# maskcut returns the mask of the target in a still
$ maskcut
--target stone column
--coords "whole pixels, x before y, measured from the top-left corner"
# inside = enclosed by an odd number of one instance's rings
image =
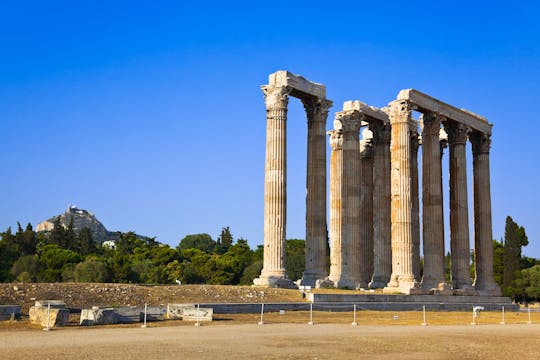
[[[360,284],[360,185],[360,174],[361,168],[359,148],[359,132],[361,124],[361,116],[358,111],[345,112],[339,113],[335,120],[341,124],[343,138],[343,151],[342,188],[342,205],[341,264],[341,277],[334,283],[334,287],[357,288]]]
[[[373,257],[374,253],[373,248],[374,244],[373,239],[373,159],[372,138],[368,138],[360,140],[361,172],[361,198],[360,207],[361,215],[360,254],[361,259],[360,266],[361,281],[360,286],[363,288],[367,288],[373,274],[373,265],[374,267]]]
[[[302,100],[306,111],[308,122],[307,165],[306,223],[305,270],[301,281],[301,285],[315,286],[317,280],[327,278],[326,261],[327,243],[326,210],[326,141],[325,136],[328,111],[333,102],[312,97]]]
[[[343,162],[343,139],[341,129],[329,131],[331,149],[330,172],[330,273],[328,277],[332,284],[339,280],[341,276],[341,271],[342,227],[342,184]]]
[[[445,284],[444,231],[442,183],[442,168],[441,163],[442,151],[441,147],[444,146],[439,140],[440,136],[441,118],[436,114],[426,112],[423,116],[422,143],[422,185],[423,195],[422,199],[423,211],[422,210],[424,269],[422,283],[422,287],[426,289],[430,289],[434,288],[442,290]]]
[[[391,228],[392,250],[392,274],[389,282],[384,292],[398,292],[409,294],[417,287],[414,277],[412,264],[413,258],[413,239],[411,186],[411,154],[410,131],[412,105],[407,101],[397,100],[389,103],[389,116],[391,124],[391,213],[392,224]]]
[[[416,282],[420,282],[420,232],[419,209],[419,202],[418,157],[418,150],[420,143],[416,120],[411,122],[411,163],[411,184],[412,222],[412,239],[413,249],[412,270]]]
[[[473,157],[473,173],[474,215],[475,252],[476,266],[476,273],[474,287],[481,295],[500,296],[501,292],[494,280],[493,267],[492,221],[491,212],[490,177],[490,171],[489,156],[491,139],[489,134],[473,131],[469,137],[472,143]]]
[[[276,287],[290,287],[294,284],[287,278],[285,266],[286,214],[286,125],[289,88],[285,87],[262,86],[266,104],[267,112],[266,145],[265,178],[264,238],[264,256],[263,267],[260,277],[254,280],[254,285]]]
[[[450,226],[451,248],[452,270],[452,284],[455,289],[461,289],[465,291],[472,290],[470,272],[470,252],[468,210],[467,179],[466,168],[467,164],[466,159],[466,145],[469,129],[466,125],[449,120],[445,122],[445,129],[448,135],[450,166]]]
[[[375,210],[373,214],[373,229],[374,243],[373,262],[374,266],[373,271],[373,276],[370,284],[370,288],[384,288],[389,281],[392,270],[391,226],[390,207],[391,202],[390,195],[390,146],[391,132],[390,124],[386,124],[378,121],[373,121],[368,125],[373,134],[373,207]]]

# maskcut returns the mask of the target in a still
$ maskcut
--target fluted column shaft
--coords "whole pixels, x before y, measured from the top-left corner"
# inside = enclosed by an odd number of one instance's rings
[[[390,103],[389,116],[392,128],[391,133],[391,212],[392,224],[391,228],[392,246],[392,274],[387,287],[388,291],[397,291],[408,294],[417,286],[414,277],[412,264],[413,258],[413,237],[412,214],[411,185],[411,144],[410,140],[411,112],[411,104],[406,101],[397,100]]]
[[[360,185],[360,176],[361,168],[359,148],[359,133],[361,122],[360,114],[356,111],[338,114],[336,119],[341,125],[343,136],[342,202],[342,206],[341,265],[341,278],[334,283],[336,287],[356,288],[360,282]]]
[[[370,284],[370,288],[382,288],[386,286],[389,281],[392,270],[391,226],[391,216],[390,164],[390,125],[376,121],[370,122],[370,129],[373,134],[373,208],[375,209],[373,219],[373,236],[374,240],[373,263],[373,276]]]
[[[373,272],[373,257],[374,253],[373,248],[374,244],[373,239],[373,152],[371,139],[364,139],[360,141],[361,171],[361,199],[360,208],[361,214],[360,255],[361,259],[360,266],[361,281],[360,286],[366,288],[371,280]]]
[[[335,282],[341,278],[341,269],[342,241],[341,237],[342,231],[342,184],[343,162],[343,153],[342,149],[343,141],[341,130],[332,130],[328,132],[330,139],[331,151],[330,170],[330,269],[329,280]]]
[[[264,256],[263,267],[260,278],[254,280],[254,285],[279,286],[279,280],[287,278],[285,266],[286,212],[286,130],[287,110],[289,89],[285,87],[277,87],[263,86],[267,111],[266,144],[265,177],[264,235]]]
[[[420,144],[417,129],[417,125],[415,121],[413,121],[410,136],[411,134],[411,191],[412,213],[411,221],[412,221],[412,236],[413,249],[412,270],[416,281],[420,282],[420,231],[419,208],[419,190],[418,167],[418,149]]]
[[[440,118],[435,114],[425,113],[423,117],[422,146],[422,161],[423,217],[423,241],[424,269],[422,281],[422,287],[427,289],[436,288],[445,281],[443,208],[442,185],[441,146],[439,139],[440,128],[441,124]]]
[[[468,206],[466,162],[466,144],[469,128],[463,124],[451,121],[445,121],[445,129],[448,134],[450,165],[450,226],[452,269],[452,285],[458,289],[471,289],[470,264],[470,248],[469,233]]]
[[[474,287],[480,294],[485,295],[500,296],[501,292],[494,279],[493,268],[492,220],[491,214],[490,171],[489,155],[491,140],[489,134],[475,132],[471,132],[470,139],[472,144],[473,156],[473,183],[474,205],[474,222],[476,270]]]
[[[325,278],[327,274],[326,265],[327,232],[326,223],[326,144],[325,133],[328,110],[332,103],[331,101],[317,98],[303,99],[308,121],[307,162],[307,173],[306,181],[307,185],[306,204],[306,237],[305,260],[305,270],[301,281],[301,285],[315,286],[316,280]]]

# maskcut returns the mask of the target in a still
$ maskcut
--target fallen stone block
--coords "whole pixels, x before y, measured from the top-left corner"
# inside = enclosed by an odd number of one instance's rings
[[[114,308],[114,310],[116,317],[118,323],[132,323],[141,321],[141,314],[143,314],[144,309],[140,307],[132,306],[134,307],[122,307]]]
[[[51,308],[66,308],[66,304],[63,301],[59,300],[39,300],[35,301],[35,307],[47,307],[50,305]]]
[[[213,308],[184,308],[184,312],[182,318],[183,321],[212,321],[213,313]]]
[[[35,324],[39,324],[44,327],[59,327],[68,325],[69,315],[69,310],[64,308],[56,308],[40,307],[32,306],[29,311],[29,316],[31,323]]]
[[[117,316],[115,310],[112,308],[104,308],[94,307],[91,309],[82,309],[80,319],[80,325],[86,326],[97,325],[113,324],[117,323]]]
[[[189,308],[194,308],[197,306],[194,304],[168,304],[167,307],[166,317],[169,319],[182,319],[184,313],[184,309]]]
[[[164,320],[166,316],[166,308],[162,307],[147,307],[146,312],[146,320],[150,322],[151,321],[157,321]],[[144,319],[144,309],[143,307],[143,311],[141,314],[141,321],[145,320]]]

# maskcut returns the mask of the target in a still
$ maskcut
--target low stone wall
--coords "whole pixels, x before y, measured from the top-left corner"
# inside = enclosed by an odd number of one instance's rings
[[[9,320],[14,320],[19,318],[21,313],[21,306],[17,305],[0,305],[0,321]]]

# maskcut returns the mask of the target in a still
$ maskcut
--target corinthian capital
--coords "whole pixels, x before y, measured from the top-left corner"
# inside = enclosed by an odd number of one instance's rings
[[[389,103],[389,107],[385,109],[387,112],[391,123],[395,123],[408,122],[412,120],[412,111],[417,107],[408,100],[396,100]]]
[[[476,131],[473,131],[469,136],[472,146],[472,150],[474,155],[481,154],[485,154],[489,153],[491,144],[491,136],[492,135]]]
[[[444,124],[445,130],[448,135],[448,140],[449,144],[466,144],[467,138],[470,132],[470,128],[467,125],[453,121],[446,121]]]
[[[422,134],[429,136],[439,136],[442,121],[443,123],[447,119],[443,116],[434,112],[427,112],[422,114],[421,119]]]
[[[390,144],[391,138],[391,128],[390,124],[379,121],[371,121],[369,124],[369,128],[373,134],[373,144]]]
[[[345,111],[337,113],[336,116],[335,122],[339,123],[343,133],[352,133],[358,136],[361,127],[361,123],[364,116],[357,109],[352,111]]]
[[[308,122],[317,121],[321,121],[326,123],[326,120],[328,115],[328,111],[334,102],[326,99],[311,97],[310,98],[302,99],[303,104],[307,115]]]
[[[343,142],[342,130],[338,129],[334,129],[336,130],[331,130],[327,132],[330,138],[330,144],[333,151],[340,150],[342,150]]]
[[[283,108],[287,108],[288,102],[288,96],[291,90],[287,87],[278,87],[267,85],[261,86],[261,88],[265,97],[266,109]]]

